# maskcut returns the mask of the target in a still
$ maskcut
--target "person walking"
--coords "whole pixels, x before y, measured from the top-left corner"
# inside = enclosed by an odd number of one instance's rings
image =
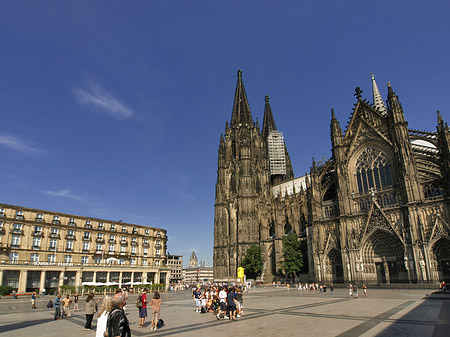
[[[107,323],[108,317],[113,308],[112,299],[112,297],[108,296],[106,296],[103,301],[97,315],[96,337],[104,337],[104,332],[106,331],[107,327]]]
[[[227,310],[229,311],[230,317],[230,321],[232,320],[236,320],[236,303],[237,299],[236,298],[236,294],[234,290],[234,287],[230,287],[229,291],[227,295]]]
[[[33,309],[37,309],[36,306],[36,292],[32,292],[31,299],[31,308]]]
[[[152,313],[151,330],[157,330],[157,326],[160,316],[160,310],[162,303],[159,292],[155,290],[155,292],[152,299],[150,303],[151,307]]]
[[[95,301],[93,300],[94,296],[94,294],[90,293],[87,297],[85,302],[84,311],[85,309],[86,322],[84,330],[88,331],[92,329],[92,322],[95,311]]]
[[[363,283],[362,288],[364,293],[364,297],[367,297],[367,285],[366,287],[365,283]]]
[[[70,309],[70,305],[72,302],[72,301],[69,294],[65,295],[67,296],[60,302],[63,304],[63,318],[67,318],[71,317]]]
[[[60,320],[61,318],[61,312],[60,308],[61,304],[61,299],[60,301],[61,296],[62,295],[58,294],[53,303],[53,308],[54,306],[55,310],[54,320]]]
[[[217,317],[218,320],[220,320],[220,314],[223,313],[225,319],[226,311],[226,302],[227,294],[223,287],[219,287],[219,291],[220,307],[219,311],[216,317]]]
[[[79,296],[77,292],[74,296],[74,311],[80,311],[78,301],[79,303]]]
[[[147,302],[148,304],[147,297],[147,288],[144,288],[142,293],[139,295],[142,305],[139,309],[139,327],[142,328],[144,327],[145,318],[147,317]]]
[[[332,283],[330,286],[330,295],[333,295],[334,293],[334,286]]]

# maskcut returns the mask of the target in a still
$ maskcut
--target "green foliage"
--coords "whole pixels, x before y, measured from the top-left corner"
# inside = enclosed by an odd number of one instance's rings
[[[245,274],[248,278],[255,279],[261,274],[263,270],[264,260],[262,254],[261,248],[257,245],[253,244],[248,250],[243,260],[241,262],[239,266],[245,268]]]
[[[284,270],[286,276],[296,276],[302,271],[303,263],[303,257],[301,243],[297,235],[295,234],[288,234],[283,239],[283,253],[284,261],[280,264]]]
[[[12,287],[4,285],[0,285],[0,296],[4,296],[12,293],[13,289]]]

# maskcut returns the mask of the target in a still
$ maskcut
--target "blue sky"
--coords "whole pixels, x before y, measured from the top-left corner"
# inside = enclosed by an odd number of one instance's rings
[[[330,109],[334,108],[344,130],[355,102],[354,89],[359,85],[364,91],[362,96],[372,101],[370,72],[374,72],[382,95],[387,96],[386,82],[390,81],[401,101],[410,127],[434,132],[436,125],[436,110],[440,110],[444,119],[450,122],[450,26],[448,1],[202,1],[56,1],[0,1],[0,159],[0,201],[10,204],[165,228],[169,236],[169,252],[188,258],[194,249],[200,259],[212,264],[214,199],[219,137],[231,115],[237,69],[241,69],[253,117],[262,123],[265,93],[269,95],[277,127],[284,134],[296,177],[308,172],[313,158],[330,157]]]

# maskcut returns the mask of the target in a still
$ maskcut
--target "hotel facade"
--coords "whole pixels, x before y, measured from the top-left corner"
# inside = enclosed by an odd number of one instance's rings
[[[163,229],[94,218],[66,214],[3,204],[0,203],[0,279],[2,285],[11,286],[19,293],[46,289],[47,293],[56,290],[61,286],[80,286],[84,284],[107,284],[121,286],[137,284],[168,284],[170,276],[170,268],[166,266],[167,232]]]

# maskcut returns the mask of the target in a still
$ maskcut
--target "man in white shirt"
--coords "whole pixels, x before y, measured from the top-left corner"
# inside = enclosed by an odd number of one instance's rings
[[[216,317],[217,317],[218,320],[220,320],[220,314],[223,313],[225,319],[226,315],[226,303],[227,293],[223,287],[219,287],[219,293],[220,305],[220,309]]]

